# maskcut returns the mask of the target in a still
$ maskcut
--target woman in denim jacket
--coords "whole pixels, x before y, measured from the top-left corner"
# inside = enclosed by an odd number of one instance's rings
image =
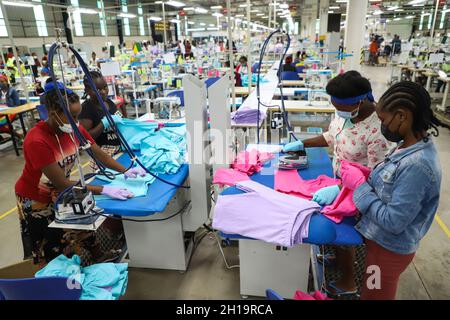
[[[441,182],[441,169],[437,152],[432,138],[428,131],[433,128],[433,135],[438,136],[437,126],[450,127],[441,123],[432,113],[429,93],[417,83],[404,81],[394,85],[386,91],[378,103],[376,111],[382,123],[381,130],[387,140],[398,143],[397,148],[387,155],[384,161],[375,167],[368,180],[359,185],[354,194],[354,202],[361,214],[361,219],[355,228],[365,237],[367,250],[365,278],[362,287],[361,299],[395,299],[396,291],[399,277],[412,261],[420,241],[429,230],[438,207]],[[363,175],[357,168],[355,171],[342,177],[343,185],[350,185]]]

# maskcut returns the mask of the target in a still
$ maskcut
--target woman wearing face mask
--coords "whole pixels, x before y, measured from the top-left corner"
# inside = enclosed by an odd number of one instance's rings
[[[382,123],[381,130],[386,139],[399,144],[396,148],[388,154],[385,160],[374,168],[367,182],[360,182],[361,172],[357,170],[342,177],[343,185],[356,188],[353,198],[356,206],[361,214],[361,219],[355,228],[364,236],[366,243],[366,273],[363,283],[361,299],[395,299],[397,285],[399,277],[412,261],[420,241],[430,228],[439,204],[441,177],[441,169],[437,152],[432,138],[428,131],[432,128],[434,137],[438,135],[438,126],[450,128],[436,119],[431,108],[430,96],[423,87],[415,83],[406,81],[395,84],[387,90],[378,103],[376,111]],[[378,286],[369,289],[368,284],[374,282],[367,278],[374,274],[373,266],[379,271]]]
[[[23,148],[24,152],[25,164],[23,172],[15,186],[18,210],[21,222],[21,230],[25,259],[32,255],[35,264],[44,264],[62,253],[67,246],[63,241],[64,232],[60,229],[48,228],[48,226],[54,219],[52,207],[58,193],[77,183],[69,178],[76,159],[76,150],[79,146],[79,141],[74,137],[71,126],[60,104],[56,90],[60,90],[64,97],[67,93],[70,112],[76,122],[81,109],[80,101],[78,95],[69,90],[66,91],[61,83],[53,84],[53,89],[49,83],[46,87],[45,102],[49,115],[47,121],[42,121],[29,131],[25,139]],[[120,172],[124,172],[127,177],[135,178],[140,172],[134,168],[126,172],[126,168],[103,152],[83,127],[79,126],[80,133],[91,143],[94,156],[107,167]],[[86,187],[96,195],[103,194],[115,199],[126,200],[133,196],[128,190],[124,189],[105,186],[91,186]],[[98,259],[101,255],[97,245],[91,246],[91,238],[88,242],[82,242],[80,246],[89,245],[93,256]],[[79,247],[77,242],[70,247]]]
[[[16,107],[21,105],[19,97],[17,90],[9,85],[8,77],[4,75],[0,75],[0,103],[5,104],[9,107]],[[0,133],[4,133],[11,134],[9,126],[6,125],[7,121],[6,116],[2,116],[4,117],[0,117]],[[11,123],[16,119],[16,115],[14,114],[8,116]],[[19,137],[19,139],[23,139],[23,135],[16,132],[15,131],[15,135]],[[0,135],[0,141],[4,139]]]
[[[283,152],[295,152],[311,147],[333,147],[333,169],[336,176],[340,178],[340,161],[344,160],[357,163],[372,168],[383,159],[391,145],[382,135],[380,129],[380,121],[377,116],[370,82],[355,71],[349,71],[332,79],[326,86],[326,91],[331,97],[331,101],[335,108],[337,116],[330,123],[329,130],[322,135],[301,141],[296,141],[285,145]],[[336,247],[336,265],[342,272],[342,276],[338,281],[329,283],[328,293],[332,296],[354,295],[357,291],[353,266],[355,258],[355,250],[351,247]],[[341,190],[337,185],[320,189],[314,195],[312,199],[321,205],[327,205],[332,204]]]

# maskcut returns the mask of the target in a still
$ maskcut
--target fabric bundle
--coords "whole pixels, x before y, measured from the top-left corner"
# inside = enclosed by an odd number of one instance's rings
[[[258,79],[258,75],[260,78],[260,82],[261,84],[269,82],[268,81],[264,76],[260,76],[257,74],[253,73],[252,76],[252,82],[253,84],[257,83]],[[248,82],[249,78],[248,75],[244,74],[241,78],[242,86],[244,87],[248,87]]]
[[[371,172],[370,169],[359,164],[342,160],[340,170],[342,178],[343,177],[355,169],[362,175],[360,176],[350,176],[345,183],[343,178],[343,186],[339,194],[333,203],[323,208],[321,212],[328,218],[334,222],[339,223],[347,216],[353,216],[357,214],[358,210],[353,201],[353,196],[355,188],[360,184],[367,180]]]
[[[243,236],[287,247],[291,247],[302,242],[303,239],[308,237],[309,225],[312,214],[320,210],[320,206],[314,202],[281,193],[256,182],[250,180],[240,182],[235,186],[246,193],[234,195],[219,196],[214,210],[213,228],[231,234],[239,234]]]
[[[275,170],[274,185],[274,189],[281,192],[306,199],[311,200],[314,193],[322,188],[335,185],[340,185],[341,181],[338,179],[334,179],[329,177],[325,175],[319,175],[316,179],[308,180],[303,180],[299,175],[297,170]]]
[[[293,298],[295,300],[332,300],[334,299],[329,298],[319,290],[315,291],[312,295],[305,293],[299,290],[297,290]]]
[[[244,151],[239,153],[236,158],[234,162],[231,166],[234,169],[245,173],[249,175],[253,174],[260,171],[265,162],[275,157],[273,154],[265,152],[260,152],[255,149],[250,150],[252,151]]]
[[[70,259],[62,254],[54,259],[46,266],[35,274],[35,278],[44,277],[66,277],[81,284],[82,291],[80,300],[115,300],[124,295],[127,287],[128,277],[128,264],[124,263],[104,263],[96,264],[86,267],[81,267],[81,261],[79,256],[75,255]]]
[[[225,168],[220,168],[216,170],[216,171],[213,178],[213,184],[218,184],[221,188],[225,185],[229,186],[233,186],[242,181],[250,180],[250,179],[247,174],[233,169]]]
[[[259,114],[259,122],[263,121],[266,117],[266,113],[260,110],[256,109],[240,109],[236,111],[231,113],[231,118],[234,123],[239,124],[257,123],[258,121],[258,112]]]

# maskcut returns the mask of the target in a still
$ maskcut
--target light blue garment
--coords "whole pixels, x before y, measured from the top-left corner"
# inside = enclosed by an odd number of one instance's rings
[[[49,277],[53,276],[64,277],[69,277],[71,281],[75,280],[81,284],[82,292],[80,300],[115,300],[124,295],[127,287],[128,277],[128,264],[124,263],[114,264],[116,263],[105,263],[95,264],[84,268],[80,267],[80,260],[79,256],[75,255],[70,259],[63,255],[61,255],[49,262],[48,265],[36,273],[34,277]]]
[[[153,134],[158,127],[158,124],[153,122],[142,122],[125,118],[120,122],[116,123],[118,128],[124,137],[124,138],[128,143],[133,150],[140,150],[141,141],[148,137],[149,135]]]
[[[367,182],[361,185],[354,193],[353,199],[356,206],[361,213],[362,217],[360,221],[355,227],[365,238],[372,240],[388,250],[400,254],[411,254],[418,249],[420,240],[424,237],[432,224],[439,202],[442,174],[438,156],[433,140],[429,138],[427,142],[421,141],[405,149],[398,149],[386,157],[385,161],[380,163],[372,172]]]
[[[244,75],[242,75],[241,80],[243,88],[248,86],[248,75],[246,74]],[[257,83],[257,75],[253,73],[252,76],[252,82],[253,84]],[[260,78],[260,84],[269,82],[263,76],[261,77]]]
[[[152,171],[154,173],[163,173],[172,174],[177,173],[181,166],[181,165],[185,163],[185,154],[186,150],[183,145],[174,143],[160,134],[151,136],[144,140],[141,145],[141,156],[140,158],[145,167]]]
[[[135,178],[130,178],[126,179],[124,175],[120,173],[113,181],[104,176],[98,174],[97,178],[106,182],[108,186],[112,187],[125,188],[132,193],[133,193],[134,197],[142,197],[147,195],[148,187],[150,185],[154,182],[155,178],[152,175],[148,174],[144,177],[138,176]],[[94,195],[95,200],[110,200],[111,198],[105,195]],[[109,171],[116,174],[117,172],[110,170]]]

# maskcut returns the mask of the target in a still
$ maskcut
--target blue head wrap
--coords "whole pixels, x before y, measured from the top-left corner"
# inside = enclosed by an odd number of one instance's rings
[[[374,102],[374,98],[371,91],[370,92],[363,94],[362,95],[343,99],[332,96],[331,97],[332,102],[333,102],[339,105],[355,105],[359,103],[361,101],[366,99],[367,98],[370,102]]]
[[[46,92],[48,92],[55,89],[65,90],[68,94],[72,94],[74,93],[73,91],[69,89],[64,87],[64,85],[60,82],[56,82],[56,86],[55,87],[55,82],[50,82],[46,84],[45,83],[44,90]]]

